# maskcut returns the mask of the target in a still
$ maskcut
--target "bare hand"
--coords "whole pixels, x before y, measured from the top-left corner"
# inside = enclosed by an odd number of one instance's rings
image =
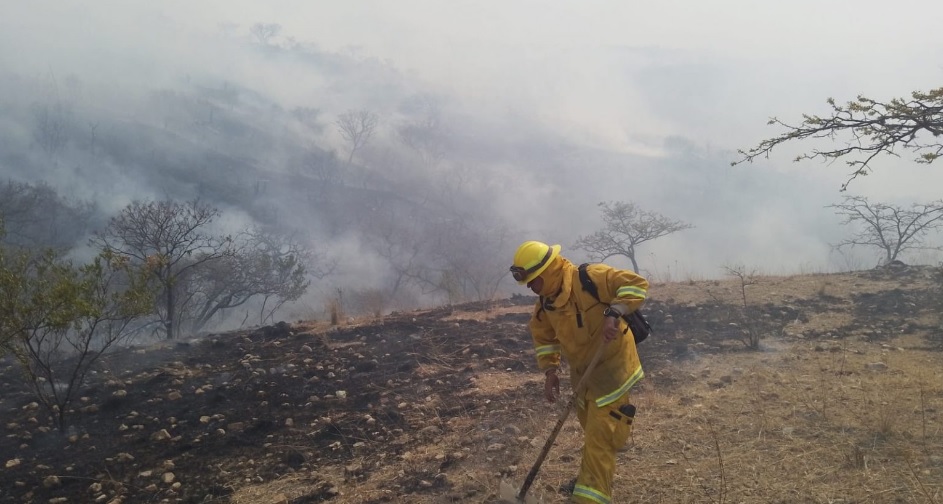
[[[560,392],[560,381],[555,371],[551,371],[546,373],[544,388],[545,397],[549,403],[554,403]]]
[[[611,317],[604,317],[603,329],[602,334],[603,338],[608,342],[612,341],[619,336],[620,332],[619,330],[618,319]]]

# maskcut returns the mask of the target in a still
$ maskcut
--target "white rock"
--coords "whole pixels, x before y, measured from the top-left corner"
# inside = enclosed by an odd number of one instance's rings
[[[865,365],[865,368],[870,371],[880,372],[882,371],[886,371],[888,368],[887,364],[883,362],[873,362]]]

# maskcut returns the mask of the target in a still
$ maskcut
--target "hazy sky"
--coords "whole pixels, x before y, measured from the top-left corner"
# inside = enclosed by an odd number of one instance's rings
[[[223,21],[245,26],[260,21],[282,23],[286,33],[330,50],[354,49],[364,56],[377,56],[455,93],[498,102],[502,106],[528,101],[546,106],[545,119],[571,123],[571,128],[620,129],[606,138],[616,145],[628,135],[654,136],[664,132],[697,135],[716,144],[748,139],[768,115],[790,116],[794,105],[806,110],[822,107],[825,97],[850,98],[861,92],[883,97],[939,85],[943,72],[938,21],[943,15],[943,3],[924,1],[834,1],[810,0],[759,2],[752,0],[631,2],[614,0],[598,1],[385,1],[315,2],[295,1],[239,2],[216,0],[189,7],[195,2],[160,2],[164,15],[199,30]],[[639,68],[660,69],[688,82],[677,83],[671,101],[693,107],[691,114],[662,118],[658,103],[647,103],[654,91],[631,79]]]
[[[224,50],[217,42],[222,35],[248,37],[248,27],[257,22],[281,24],[280,37],[365,59],[375,58],[480,116],[482,123],[519,118],[589,149],[662,159],[666,137],[681,137],[721,159],[722,153],[748,147],[780,132],[764,124],[771,115],[793,122],[804,112],[826,112],[825,99],[849,100],[861,93],[883,100],[943,84],[943,37],[939,29],[943,2],[903,0],[669,1],[431,0],[268,1],[0,0],[0,64],[18,73],[41,73],[53,68],[59,73],[80,72],[86,80],[96,75],[130,93],[135,82],[157,87],[192,72],[205,72],[247,83],[292,106],[305,103],[315,75],[282,73]],[[805,264],[823,265],[829,261],[822,237],[831,214],[821,207],[837,200],[846,173],[842,164],[790,163],[796,151],[785,148],[752,168],[780,172],[792,184],[769,187],[771,198],[753,195],[757,201],[777,201],[780,205],[760,208],[725,226],[737,229],[728,237],[716,238],[716,223],[656,247],[663,263],[679,261],[696,270],[716,269],[720,262],[755,262],[770,270],[789,270]],[[943,198],[943,165],[915,166],[905,152],[901,161],[880,160],[877,174],[854,183],[854,193],[905,203]],[[570,221],[568,231],[547,241],[566,240],[599,224],[597,215],[585,211],[599,200],[633,199],[635,174],[630,168],[603,183]],[[654,210],[688,220],[700,213],[694,208],[660,208],[652,198],[642,197]],[[521,197],[519,214],[534,215],[534,208],[554,203],[539,201],[540,192]],[[338,111],[368,97],[337,96]],[[548,229],[542,222],[523,226],[536,233]]]
[[[376,57],[435,85],[496,107],[540,105],[545,119],[563,122],[562,127],[618,128],[608,139],[616,144],[635,133],[641,137],[688,132],[718,144],[752,137],[767,115],[795,116],[794,105],[806,110],[823,107],[825,97],[850,98],[859,92],[884,97],[938,85],[943,69],[938,57],[943,46],[937,23],[943,13],[943,3],[925,1],[827,0],[794,0],[786,2],[668,0],[659,2],[510,0],[501,2],[416,0],[293,1],[169,0],[154,2],[119,0],[80,1],[70,0],[3,0],[1,20],[6,61],[44,68],[53,61],[70,60],[100,66],[108,61],[120,64],[131,55],[147,55],[161,63],[201,64],[215,55],[199,42],[227,28],[243,32],[256,21],[282,24],[282,35],[332,51],[351,51],[364,57]],[[670,101],[693,108],[687,117],[661,117],[662,103],[650,103],[654,91],[637,79],[640,69],[668,71],[679,80]]]

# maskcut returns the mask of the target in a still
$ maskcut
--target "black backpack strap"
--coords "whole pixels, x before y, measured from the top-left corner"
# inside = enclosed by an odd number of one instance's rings
[[[592,295],[597,301],[601,301],[598,292],[598,288],[588,275],[587,268],[590,263],[583,263],[578,268],[579,277],[583,289]]]

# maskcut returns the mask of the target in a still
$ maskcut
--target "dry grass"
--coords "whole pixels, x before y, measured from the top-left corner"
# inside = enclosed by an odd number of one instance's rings
[[[638,449],[628,458],[617,493],[636,496],[642,488],[646,497],[632,502],[723,502],[724,491],[719,484],[726,479],[727,493],[737,502],[934,502],[943,490],[943,469],[940,458],[943,442],[939,412],[943,405],[943,361],[939,354],[908,350],[876,349],[854,344],[836,351],[816,351],[801,343],[780,348],[773,354],[744,354],[674,371],[689,376],[689,381],[675,392],[677,399],[654,401],[650,408],[641,408],[636,435]],[[705,377],[732,376],[731,384],[714,390],[705,384]],[[887,371],[869,371],[866,366],[879,360],[888,363]],[[722,480],[715,446],[722,453],[724,476]],[[732,366],[742,370],[742,374],[725,375]],[[656,391],[645,388],[640,400]]]
[[[852,313],[839,311],[815,314],[800,327],[793,327],[780,339],[764,342],[763,351],[716,354],[652,371],[633,393],[639,412],[629,450],[619,455],[614,502],[651,503],[908,503],[943,504],[943,353],[927,348],[922,334],[901,335],[881,343],[853,337],[808,341],[800,337],[802,330],[837,331],[852,320]],[[491,401],[486,408],[442,423],[432,405],[420,413],[448,433],[439,441],[390,461],[385,474],[375,474],[367,481],[347,482],[332,503],[384,502],[385,485],[403,475],[417,461],[451,461],[443,471],[449,490],[410,495],[410,503],[494,503],[501,478],[521,484],[560,411],[541,400],[542,380],[536,373],[526,380],[498,369],[478,374],[471,389],[455,391],[453,402],[474,394],[505,399]],[[763,277],[747,293],[759,302],[787,304],[793,300],[827,297],[847,298],[851,293],[875,292],[901,287],[894,279],[865,280],[855,275],[808,275],[792,277]],[[532,489],[547,503],[566,502],[555,490],[575,475],[580,461],[581,431],[572,417],[560,434]],[[685,305],[720,299],[737,304],[739,293],[735,280],[683,282],[652,286],[660,300]],[[311,485],[311,477],[299,475],[263,485],[243,485],[232,500],[240,504],[270,503],[272,494],[295,495],[293,485]],[[513,306],[481,312],[454,312],[452,319],[486,320],[505,313],[527,313],[530,306]],[[495,449],[496,439],[502,439],[505,445]],[[917,320],[934,314],[915,314]]]
[[[614,494],[633,497],[616,502],[661,503],[876,502],[938,503],[943,489],[943,423],[938,412],[943,410],[943,361],[938,354],[888,349],[862,349],[859,344],[836,351],[817,351],[802,343],[761,354],[741,354],[662,372],[685,378],[682,386],[660,391],[657,377],[650,378],[635,393],[639,416],[629,451],[622,453]],[[559,412],[555,408],[536,403],[524,408],[519,404],[495,405],[488,415],[501,421],[484,421],[475,414],[448,422],[446,442],[424,447],[391,462],[386,474],[374,474],[370,481],[347,484],[334,502],[348,503],[378,501],[391,492],[377,486],[378,482],[395,481],[411,462],[460,458],[461,470],[448,472],[454,495],[468,495],[459,502],[493,502],[501,478],[521,484]],[[576,474],[582,435],[574,418],[562,430],[533,488],[546,503],[567,501],[555,491]],[[262,485],[244,487],[232,501],[243,504],[269,502],[272,495],[302,496],[328,474],[298,475]],[[511,429],[517,443],[504,449],[517,454],[515,463],[497,465],[503,456],[489,451],[488,431]],[[499,394],[521,385],[496,372],[480,375],[475,388],[462,394]],[[721,389],[706,385],[711,379],[730,376],[732,381]],[[866,365],[879,360],[888,362],[888,371],[867,371]],[[441,496],[429,495],[410,502],[454,502]],[[536,390],[542,384],[536,378],[524,384]],[[433,408],[429,410],[429,425],[437,425]]]

